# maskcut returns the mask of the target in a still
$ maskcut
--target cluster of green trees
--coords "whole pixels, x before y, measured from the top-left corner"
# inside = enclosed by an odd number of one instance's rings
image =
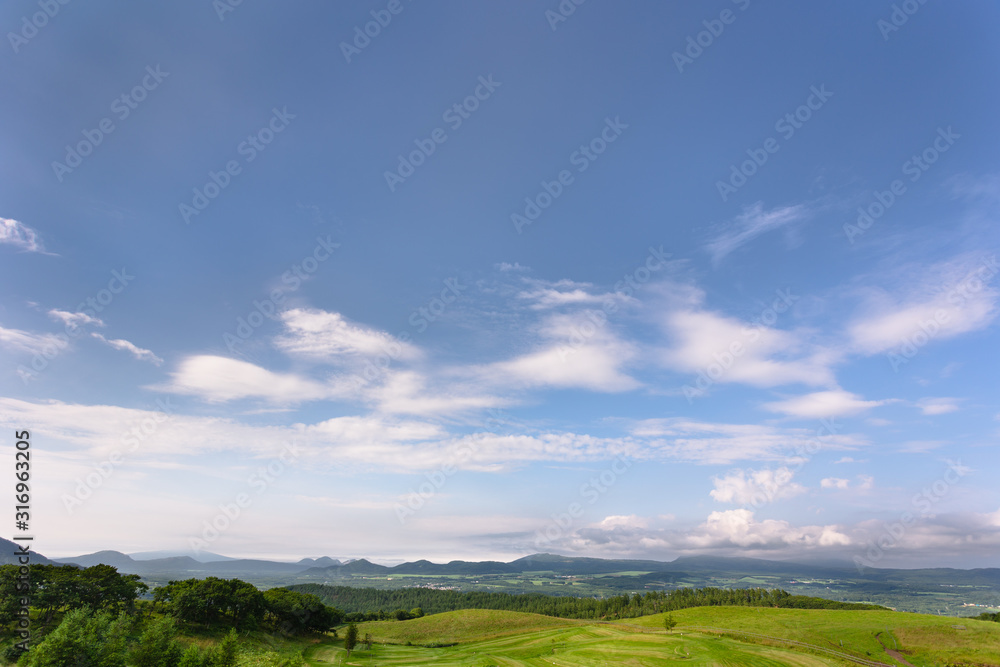
[[[167,617],[142,622],[138,616],[122,612],[116,617],[106,611],[94,612],[86,606],[68,612],[60,624],[37,645],[22,656],[17,664],[26,667],[175,667],[237,667],[238,637],[234,629],[215,647],[204,650],[193,644],[185,650],[176,638],[177,630],[174,619]]]
[[[367,588],[333,587],[314,584],[305,584],[289,587],[293,590],[314,595],[326,603],[348,611],[345,620],[361,620],[356,614],[364,614],[363,620],[381,620],[393,617],[393,610],[417,606],[427,613],[437,613],[462,609],[492,609],[527,612],[567,618],[588,619],[608,619],[629,618],[699,606],[725,605],[825,609],[885,609],[876,605],[855,604],[794,595],[779,589],[750,588],[746,589],[682,588],[671,591],[651,591],[644,594],[624,594],[602,599],[546,596],[541,594],[521,594],[447,591],[419,588],[384,590]]]
[[[32,607],[41,610],[42,623],[49,623],[55,614],[86,606],[94,610],[106,610],[113,614],[134,612],[136,599],[149,588],[137,575],[121,575],[113,566],[101,565],[81,569],[71,565],[36,565],[30,565],[27,579],[19,579],[19,568],[15,565],[0,565],[0,627],[13,621],[25,592],[22,587],[26,581]]]
[[[323,632],[342,622],[344,614],[337,609],[327,606],[317,596],[284,588],[275,588],[262,592],[253,585],[238,579],[222,579],[215,577],[170,582],[154,591],[154,606],[161,605],[164,611],[182,621],[207,626],[223,623],[239,630],[253,630],[262,627],[287,634],[297,634],[309,631]]]
[[[125,667],[231,667],[236,664],[238,631],[262,629],[286,635],[329,630],[343,621],[345,614],[310,594],[277,587],[263,592],[239,579],[224,580],[214,577],[173,581],[153,591],[153,602],[139,602],[139,597],[149,589],[136,575],[121,575],[114,566],[100,565],[83,569],[69,565],[31,565],[25,577],[15,565],[0,566],[0,629],[12,630],[19,620],[20,600],[27,596],[33,609],[32,642],[27,653],[15,643],[6,650],[3,658],[30,667]],[[204,650],[192,645],[186,649],[176,638],[179,624],[230,628],[230,634],[213,649]],[[59,614],[63,618],[54,628],[49,628]]]
[[[983,612],[977,616],[969,617],[976,620],[980,620],[996,622],[1000,622],[1000,613]]]

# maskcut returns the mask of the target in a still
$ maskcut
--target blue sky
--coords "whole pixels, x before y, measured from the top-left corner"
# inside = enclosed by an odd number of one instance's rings
[[[0,200],[0,421],[32,432],[35,548],[47,555],[196,548],[238,556],[509,559],[535,552],[664,559],[696,553],[765,557],[862,559],[866,566],[993,565],[1000,540],[996,334],[1000,168],[996,160],[1000,9],[990,2],[700,3],[328,3],[162,6],[20,2],[2,8]]]

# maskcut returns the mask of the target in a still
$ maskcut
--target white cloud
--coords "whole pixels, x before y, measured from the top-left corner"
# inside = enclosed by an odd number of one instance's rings
[[[853,435],[829,434],[827,430],[812,430],[801,428],[783,428],[754,424],[732,424],[697,422],[683,419],[651,419],[638,422],[631,430],[632,435],[663,452],[671,458],[703,464],[729,465],[737,461],[772,461],[795,462],[803,456],[803,452],[815,452],[819,449],[848,450],[863,447],[869,443]]]
[[[898,451],[904,453],[923,453],[937,449],[947,444],[944,440],[911,440],[904,443],[899,447]]]
[[[312,309],[298,309],[285,310],[280,316],[287,332],[275,339],[275,347],[289,355],[320,361],[335,363],[354,362],[359,357],[369,358],[387,354],[390,359],[410,360],[419,357],[419,350],[413,345],[403,342],[384,332],[351,323],[338,313]]]
[[[82,312],[70,312],[56,309],[52,309],[48,311],[50,318],[61,322],[68,327],[78,327],[82,325],[92,325],[104,327],[105,323],[100,319],[86,314]]]
[[[293,374],[274,373],[250,363],[212,355],[198,355],[185,358],[176,372],[171,373],[171,381],[160,389],[173,393],[199,396],[209,402],[215,403],[247,398],[259,398],[278,403],[294,403],[328,398],[337,394],[333,387]]]
[[[422,375],[413,371],[395,371],[386,374],[383,384],[368,391],[368,397],[375,401],[378,409],[381,413],[423,415],[451,414],[506,405],[507,401],[497,397],[478,393],[476,388],[451,385],[446,382],[442,382],[446,387],[432,389],[427,386],[427,379]]]
[[[745,208],[742,213],[737,216],[728,230],[709,242],[706,247],[716,264],[727,255],[763,233],[806,219],[809,214],[808,208],[802,205],[779,207],[765,211],[762,202],[758,202]]]
[[[41,354],[51,357],[66,349],[68,345],[68,338],[54,334],[39,334],[17,329],[7,329],[0,326],[0,346],[13,351],[32,355]]]
[[[821,488],[826,489],[833,489],[844,490],[848,488],[850,483],[849,479],[837,478],[825,478],[821,480]]]
[[[630,299],[622,293],[612,293],[596,294],[592,292],[593,284],[577,282],[566,279],[553,282],[537,279],[530,279],[526,278],[524,282],[530,285],[528,289],[523,290],[516,295],[519,299],[530,302],[529,308],[536,310],[547,310],[569,305],[587,305],[596,306],[609,301],[620,302]]]
[[[769,502],[781,499],[793,497],[806,491],[805,487],[791,481],[794,474],[788,467],[782,467],[775,470],[768,469],[752,470],[735,470],[722,477],[713,477],[714,490],[710,491],[710,497],[719,502],[742,504]]]
[[[659,358],[663,365],[673,370],[706,377],[710,383],[741,383],[759,387],[770,387],[799,383],[809,385],[832,385],[836,383],[830,365],[837,360],[831,351],[810,343],[811,333],[779,330],[759,323],[746,322],[704,309],[704,292],[689,287],[680,291],[680,298],[669,297],[659,321],[671,339],[670,347],[661,350]],[[697,379],[688,383],[697,386]]]
[[[538,387],[579,388],[602,392],[620,392],[638,388],[641,384],[622,370],[637,355],[635,345],[618,338],[605,319],[598,316],[594,310],[574,314],[549,315],[537,332],[545,342],[534,351],[508,360],[474,368],[472,372],[486,385],[502,384],[514,388]]]
[[[745,509],[712,512],[704,523],[700,526],[688,537],[687,541],[690,545],[702,548],[728,546],[759,548],[775,548],[791,546],[810,548],[850,545],[851,539],[835,525],[795,527],[786,521],[772,519],[760,521],[755,520],[753,512]]]
[[[648,527],[648,522],[646,519],[633,514],[634,515],[619,515],[607,516],[596,525],[602,529],[610,529],[618,527],[637,528],[644,528]]]
[[[98,333],[92,333],[91,336],[116,349],[126,351],[133,355],[137,360],[148,361],[158,366],[163,363],[163,359],[154,354],[152,351],[138,347],[129,341],[122,339],[108,339]]]
[[[838,389],[812,393],[780,401],[766,403],[763,407],[772,412],[777,412],[796,417],[805,418],[818,418],[853,415],[887,403],[887,400],[871,401],[865,401],[855,394]]]
[[[959,403],[962,399],[945,397],[938,398],[928,398],[922,399],[917,402],[917,406],[921,409],[922,414],[927,415],[939,415],[954,412],[959,410]]]
[[[44,252],[44,248],[37,232],[30,227],[16,220],[4,218],[0,217],[0,244],[8,244],[28,252]]]
[[[895,294],[883,289],[873,287],[866,290],[866,302],[862,315],[849,326],[848,333],[856,350],[865,354],[876,354],[909,346],[918,349],[932,340],[942,340],[985,328],[995,319],[1000,292],[992,284],[1000,267],[995,256],[985,258],[965,256],[913,271],[902,279],[905,285]]]

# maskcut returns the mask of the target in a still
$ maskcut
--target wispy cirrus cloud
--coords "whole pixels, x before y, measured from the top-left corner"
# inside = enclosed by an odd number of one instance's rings
[[[0,217],[0,244],[10,245],[26,252],[32,252],[45,253],[45,248],[37,231],[19,221]]]
[[[55,334],[43,333],[36,333],[18,329],[11,329],[0,327],[0,346],[15,352],[33,355],[47,353],[51,353],[65,349],[68,344],[66,339]]]
[[[350,322],[339,313],[315,309],[297,308],[282,312],[280,319],[286,330],[274,340],[275,347],[286,354],[316,361],[341,364],[357,361],[358,357],[367,358],[389,353],[393,358],[408,360],[420,357],[420,350],[411,344],[397,340],[388,333]]]
[[[98,333],[91,333],[92,337],[104,343],[112,348],[128,352],[135,358],[142,361],[148,361],[157,366],[162,365],[163,360],[150,350],[139,347],[124,339],[109,339]]]
[[[807,219],[812,213],[807,205],[794,205],[778,207],[766,211],[762,201],[744,208],[743,212],[730,223],[725,231],[707,243],[705,247],[711,256],[713,263],[717,264],[729,254],[764,233]]]
[[[1000,291],[996,286],[996,276],[1000,269],[996,256],[963,255],[931,266],[911,267],[886,281],[900,283],[890,287],[866,286],[860,290],[864,301],[859,314],[847,328],[848,337],[856,351],[865,354],[876,354],[901,348],[905,345],[927,344],[931,340],[942,340],[986,328],[996,319]]]

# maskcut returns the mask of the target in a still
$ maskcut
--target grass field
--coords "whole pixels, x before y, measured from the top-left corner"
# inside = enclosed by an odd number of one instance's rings
[[[371,651],[355,650],[348,659],[341,642],[321,642],[304,651],[309,665],[380,665],[387,667],[410,665],[473,666],[559,665],[564,666],[632,665],[637,666],[672,665],[681,662],[691,665],[746,665],[751,667],[845,665],[847,661],[802,647],[693,629],[706,626],[795,640],[892,665],[904,665],[885,652],[878,640],[899,649],[904,660],[921,667],[953,665],[1000,666],[1000,625],[975,620],[956,623],[955,619],[893,612],[762,609],[739,607],[701,607],[672,613],[678,624],[671,634],[663,631],[663,614],[613,623],[566,620],[513,612],[474,610],[438,614],[404,622],[385,621],[358,625],[360,634],[371,633],[374,641]]]
[[[590,667],[613,665],[640,667],[672,665],[772,667],[782,665],[810,667],[852,664],[809,647],[785,643],[788,639],[890,665],[925,667],[1000,667],[1000,623],[886,611],[844,610],[807,610],[740,607],[698,607],[670,613],[678,625],[668,634],[664,629],[664,614],[612,622],[570,620],[525,613],[490,610],[467,610],[435,614],[412,620],[359,623],[360,638],[369,632],[374,640],[371,651],[358,648],[348,657],[342,638],[318,635],[309,638],[281,637],[261,631],[251,633],[241,640],[240,667],[332,666],[385,667],[531,666]],[[218,628],[185,635],[184,642],[206,646],[220,641],[226,630]],[[897,661],[882,648],[900,651]]]
[[[885,652],[878,640],[899,649],[904,659],[920,667],[955,665],[1000,666],[1000,624],[895,612],[764,609],[737,607],[703,607],[672,612],[679,625],[669,634],[663,630],[663,614],[612,623],[567,620],[514,612],[471,610],[439,614],[404,622],[374,622],[359,625],[360,636],[370,632],[375,642],[371,651],[355,650],[348,661],[340,642],[320,643],[304,651],[310,665],[380,665],[385,667],[411,665],[529,666],[540,665],[578,666],[619,665],[650,666],[683,663],[691,665],[745,665],[750,667],[844,665],[851,663],[802,647],[727,634],[723,636],[694,627],[720,628],[794,640],[893,665],[904,665]]]
[[[746,665],[752,667],[769,667],[783,665],[814,667],[842,664],[832,660],[775,647],[741,644],[733,640],[703,635],[699,636],[645,632],[623,626],[579,624],[572,627],[542,629],[464,643],[452,647],[434,648],[376,643],[370,651],[355,651],[348,660],[345,651],[338,647],[317,645],[305,653],[309,664],[318,667],[326,665],[378,665],[386,667],[433,665],[444,667],[473,666],[538,666],[547,665],[591,667],[604,666],[650,666],[683,663],[690,665]],[[380,628],[368,627],[376,638]]]

